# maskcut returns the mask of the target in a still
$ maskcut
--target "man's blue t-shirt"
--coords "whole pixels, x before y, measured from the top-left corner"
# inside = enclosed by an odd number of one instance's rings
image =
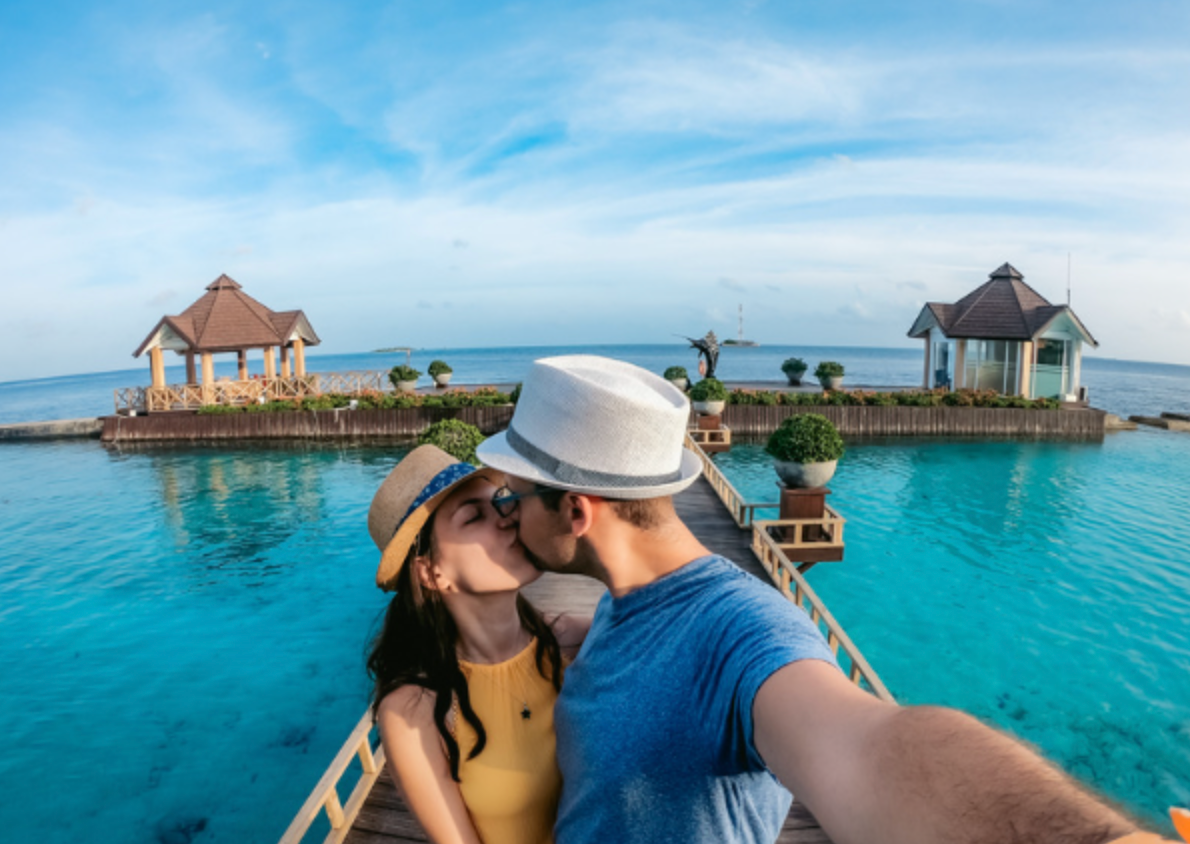
[[[564,782],[555,831],[556,844],[589,844],[596,841],[770,844],[776,839],[793,798],[765,767],[753,744],[752,703],[760,687],[779,668],[804,658],[835,662],[831,649],[806,614],[773,589],[720,556],[699,559],[617,600],[606,593],[598,605],[589,635],[567,674],[556,708],[557,756]]]

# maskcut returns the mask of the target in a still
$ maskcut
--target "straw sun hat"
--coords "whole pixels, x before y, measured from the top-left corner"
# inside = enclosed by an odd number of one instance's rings
[[[433,445],[423,445],[413,450],[391,471],[374,496],[368,515],[368,527],[372,540],[383,553],[376,577],[377,586],[391,591],[410,549],[429,517],[454,489],[471,478],[482,477],[499,484],[503,474],[492,469],[478,468],[460,461]]]
[[[485,465],[542,485],[612,498],[641,499],[670,496],[689,486],[700,475],[701,463],[695,454],[683,447],[690,410],[684,394],[665,379],[632,364],[599,356],[575,355],[535,360],[523,383],[521,394],[508,429],[484,441],[476,450]]]

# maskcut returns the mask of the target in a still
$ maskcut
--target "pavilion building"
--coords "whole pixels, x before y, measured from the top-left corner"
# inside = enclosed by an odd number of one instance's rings
[[[1054,305],[1024,282],[1024,276],[1007,262],[992,273],[986,283],[953,304],[927,302],[907,335],[924,340],[925,356],[923,383],[924,388],[991,389],[1006,395],[1019,395],[1029,398],[1057,398],[1073,402],[1083,396],[1081,381],[1082,344],[1099,345],[1069,305]]]
[[[191,396],[197,392],[199,405],[214,403],[225,393],[228,399],[244,398],[250,390],[215,390],[213,355],[236,353],[238,365],[238,384],[249,384],[248,352],[259,349],[263,357],[263,386],[256,389],[274,395],[289,394],[285,382],[305,378],[305,348],[321,342],[301,310],[274,312],[242,291],[242,286],[224,274],[206,287],[206,293],[177,316],[163,316],[135,352],[134,357],[149,354],[152,386],[146,392],[148,410],[159,410],[192,405]],[[178,386],[199,389],[166,388],[164,354],[168,350],[184,356],[186,361],[186,385]],[[197,374],[196,358],[201,361],[201,382]],[[280,350],[280,368],[276,360]]]

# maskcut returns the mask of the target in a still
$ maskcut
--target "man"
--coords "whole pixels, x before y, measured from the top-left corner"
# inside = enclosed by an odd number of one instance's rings
[[[677,516],[670,497],[697,479],[700,462],[682,447],[689,409],[683,394],[663,379],[625,363],[589,355],[537,360],[525,381],[509,430],[488,440],[477,451],[482,462],[507,474],[507,490],[492,501],[504,517],[517,520],[520,541],[540,569],[595,577],[607,584],[586,642],[568,672],[556,712],[558,756],[564,783],[555,835],[558,844],[597,842],[773,842],[796,793],[835,843],[923,844],[930,842],[1059,842],[1103,844],[1137,832],[1135,824],[1080,790],[1068,778],[1018,743],[955,710],[887,705],[845,679],[817,629],[801,611],[770,588],[706,549]]]

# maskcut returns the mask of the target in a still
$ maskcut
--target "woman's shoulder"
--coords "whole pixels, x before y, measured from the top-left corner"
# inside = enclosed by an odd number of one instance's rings
[[[377,707],[377,721],[395,718],[413,725],[433,722],[433,715],[437,694],[432,690],[414,683],[398,687],[386,694]]]

